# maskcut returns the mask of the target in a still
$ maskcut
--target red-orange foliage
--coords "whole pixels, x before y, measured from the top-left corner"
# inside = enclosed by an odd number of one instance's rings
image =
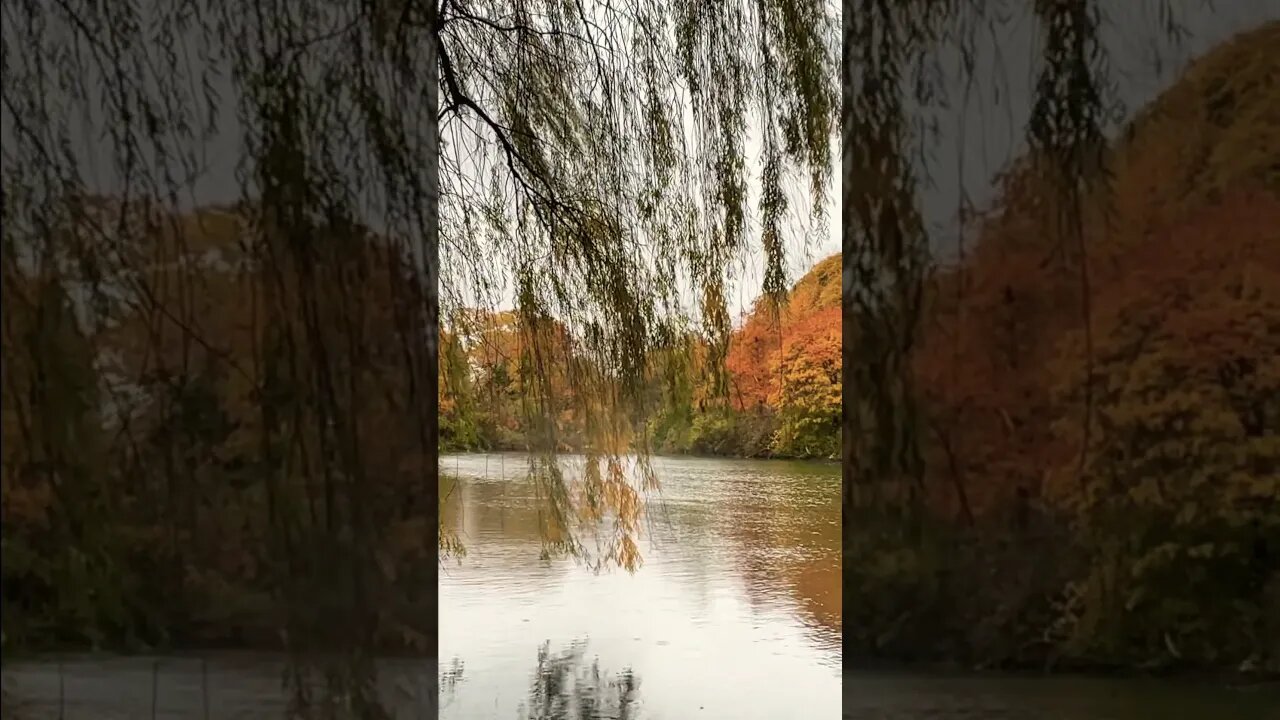
[[[1263,487],[1244,477],[1227,480],[1232,472],[1274,482],[1280,472],[1280,442],[1274,434],[1280,423],[1280,196],[1243,188],[1189,216],[1183,222],[1127,250],[1119,257],[1119,266],[1096,295],[1093,417],[1097,427],[1088,455],[1087,476],[1105,475],[1112,480],[1140,475],[1158,478],[1171,494],[1179,476],[1187,472],[1220,480],[1213,489],[1217,498],[1258,493]],[[1077,330],[1066,337],[1058,365],[1048,368],[1057,378],[1061,403],[1081,403],[1083,334]],[[1082,420],[1061,431],[1070,453],[1080,452]],[[1072,487],[1060,468],[1053,487],[1060,496]],[[1249,488],[1228,487],[1242,479]],[[1280,497],[1280,487],[1271,487],[1271,497]]]
[[[788,376],[783,367],[788,357],[793,366],[798,353],[815,352],[813,362],[819,365],[828,364],[834,358],[837,375],[839,368],[839,346],[841,335],[840,306],[840,281],[841,255],[834,255],[818,263],[795,285],[782,307],[776,309],[764,299],[759,300],[741,327],[734,333],[726,362],[732,381],[732,401],[735,409],[742,410],[776,406]],[[828,351],[835,347],[833,356]]]
[[[1275,82],[1280,63],[1270,48],[1280,44],[1280,22],[1244,34],[1194,62],[1179,82],[1138,115],[1122,139],[1107,151],[1111,177],[1085,194],[1079,207],[1064,206],[1031,157],[1020,162],[1001,180],[999,205],[978,226],[978,242],[961,266],[942,270],[930,290],[916,365],[928,428],[926,454],[937,487],[956,499],[963,488],[979,512],[1012,498],[1020,487],[1035,496],[1050,475],[1064,480],[1055,486],[1079,488],[1086,405],[1091,405],[1089,452],[1115,442],[1114,414],[1146,397],[1169,398],[1181,383],[1202,383],[1202,399],[1230,407],[1220,375],[1232,362],[1249,368],[1248,386],[1258,393],[1270,387],[1263,359],[1277,336],[1275,298],[1280,291],[1280,210],[1275,171],[1280,165],[1280,87]],[[1165,386],[1144,394],[1135,386],[1138,369]],[[1079,234],[1061,220],[1073,213],[1080,218]],[[1086,395],[1084,369],[1091,364],[1095,373]]]
[[[732,391],[731,398],[736,409],[741,410],[766,406],[777,385],[776,359],[782,340],[779,314],[762,303],[758,303],[756,307],[739,330],[734,333],[726,361],[726,366],[732,379]]]
[[[841,308],[829,307],[805,315],[788,326],[777,361],[778,384],[770,399],[773,407],[785,410],[793,409],[814,417],[839,417],[841,398]]]
[[[1083,438],[1084,321],[1078,267],[1055,258],[1050,243],[1001,243],[1002,235],[990,231],[968,263],[941,276],[934,293],[917,365],[930,428],[929,459],[935,473],[948,479],[940,488],[962,483],[979,511],[1012,498],[1019,487],[1036,494],[1049,473],[1071,477]],[[1180,338],[1176,347],[1160,346],[1160,353],[1175,353],[1184,372],[1212,373],[1232,358],[1255,358],[1264,351],[1261,342],[1279,330],[1264,322],[1280,287],[1280,201],[1274,193],[1240,188],[1169,227],[1146,229],[1139,237],[1108,237],[1093,231],[1091,240],[1102,240],[1089,260],[1090,321],[1094,348],[1094,401],[1106,400],[1108,385],[1123,381],[1116,375],[1154,349],[1154,337]],[[1091,446],[1104,430],[1094,427]]]

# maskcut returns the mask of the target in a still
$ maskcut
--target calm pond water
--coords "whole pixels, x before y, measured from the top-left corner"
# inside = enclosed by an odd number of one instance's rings
[[[531,669],[538,647],[549,640],[553,651],[580,642],[584,656],[597,660],[602,671],[616,673],[630,669],[639,683],[634,718],[679,718],[700,717],[742,720],[840,717],[841,603],[839,469],[838,464],[661,458],[653,460],[663,487],[646,520],[646,532],[640,543],[644,564],[634,575],[618,570],[597,575],[569,560],[539,561],[540,537],[533,485],[526,481],[527,463],[520,455],[443,457],[442,473],[458,477],[441,517],[466,546],[467,556],[441,570],[439,658],[446,667],[457,658],[462,676],[442,697],[441,720],[513,719],[530,699]]]
[[[655,462],[664,486],[641,543],[645,565],[633,575],[618,571],[598,576],[568,560],[540,561],[537,516],[522,457],[490,455],[442,457],[442,471],[457,478],[442,518],[465,542],[468,554],[440,574],[440,667],[422,661],[384,660],[379,668],[385,698],[395,720],[434,718],[438,683],[441,720],[699,720],[837,720],[1280,720],[1280,688],[1235,690],[1209,684],[1064,678],[963,677],[898,673],[858,673],[840,678],[839,467],[828,464],[660,458]],[[197,657],[81,658],[4,664],[5,715],[23,719],[97,720],[172,719],[281,720],[286,716],[280,656],[239,653]],[[569,697],[595,704],[584,714],[565,711]]]

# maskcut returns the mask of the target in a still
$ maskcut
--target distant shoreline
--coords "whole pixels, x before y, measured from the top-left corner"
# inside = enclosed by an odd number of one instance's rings
[[[800,461],[839,464],[841,458],[821,456],[753,455],[687,453],[668,451],[650,453],[650,457],[739,460],[772,461]],[[527,448],[505,448],[474,449],[442,448],[438,451],[440,456],[453,455],[532,454]],[[586,450],[575,448],[557,450],[557,454],[585,454]]]

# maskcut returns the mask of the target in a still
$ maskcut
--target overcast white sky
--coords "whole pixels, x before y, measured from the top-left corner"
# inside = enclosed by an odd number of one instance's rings
[[[965,87],[959,76],[959,53],[953,52],[943,64],[953,71],[945,83],[950,108],[937,114],[939,138],[931,149],[930,174],[935,184],[922,190],[921,201],[936,253],[946,254],[957,242],[954,219],[963,192],[979,207],[990,201],[992,176],[1020,149],[1033,88],[1038,34],[1027,0],[1026,7],[998,32],[982,36],[976,47],[978,77],[965,99]],[[1179,48],[1169,42],[1160,27],[1153,0],[1136,0],[1106,3],[1111,20],[1106,26],[1106,42],[1120,96],[1130,112],[1147,102],[1172,81],[1189,59],[1239,32],[1280,17],[1280,0],[1168,0],[1191,34]],[[195,183],[194,194],[201,203],[226,203],[239,197],[235,166],[240,153],[240,137],[231,108],[222,113],[222,134],[206,148],[207,168]],[[839,251],[838,173],[829,193],[829,226],[824,233],[795,222],[789,240],[791,281],[797,278],[816,261]],[[108,152],[96,133],[84,133],[85,178],[93,189],[109,194],[116,188]],[[731,310],[736,315],[749,306],[759,290],[762,278],[760,253],[752,252],[739,270],[741,281],[729,291]],[[6,111],[0,137],[7,145],[14,134]],[[14,28],[4,30],[5,41],[10,43]],[[798,216],[805,217],[803,201],[799,198]]]

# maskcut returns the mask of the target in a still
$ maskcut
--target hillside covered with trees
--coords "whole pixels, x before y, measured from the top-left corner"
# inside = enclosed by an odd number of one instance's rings
[[[1191,64],[1182,79],[1141,112],[1103,152],[1107,175],[1065,208],[1044,158],[1032,152],[1002,178],[999,202],[975,224],[977,242],[958,263],[936,269],[927,288],[911,369],[920,409],[916,438],[924,470],[905,483],[852,483],[847,489],[846,582],[845,638],[850,661],[866,655],[1004,665],[1280,670],[1280,147],[1280,22],[1238,37]]]
[[[98,239],[95,231],[137,223],[137,244],[119,243],[120,252],[136,253],[146,271],[79,283],[59,272],[72,258],[51,256],[34,268],[7,254],[3,290],[5,369],[3,388],[3,604],[6,647],[117,647],[218,644],[275,644],[279,618],[270,610],[274,592],[312,593],[320,586],[281,580],[298,566],[317,568],[311,582],[381,595],[385,612],[398,605],[375,575],[422,578],[435,564],[423,473],[436,461],[421,432],[421,399],[413,385],[424,340],[411,310],[418,287],[399,247],[357,225],[336,221],[308,233],[305,245],[289,245],[289,236],[245,207],[208,208],[184,215],[90,197],[80,209],[85,224],[65,227],[68,248]],[[346,551],[323,540],[330,527],[361,528],[375,522],[389,530],[375,545],[386,565],[339,578],[318,569]],[[331,595],[332,603],[306,611],[316,623],[342,606],[343,596]],[[271,269],[253,259],[261,241],[281,258]],[[393,643],[413,645],[421,635],[404,624]],[[308,468],[327,468],[313,478]]]
[[[840,374],[840,255],[825,258],[801,278],[780,302],[763,295],[730,336],[723,368],[711,362],[708,337],[692,330],[671,333],[649,353],[642,404],[618,421],[627,428],[620,437],[659,453],[757,457],[836,458],[839,452]],[[597,437],[586,424],[596,415],[583,409],[598,395],[617,391],[597,373],[586,372],[591,362],[566,327],[549,319],[538,325],[512,312],[474,310],[457,314],[442,329],[440,407],[442,451],[523,450],[533,445],[530,433],[542,412],[529,412],[529,384],[544,381],[537,369],[520,363],[521,345],[532,346],[537,332],[547,341],[540,343],[547,367],[575,369],[549,373],[557,436],[563,450],[589,450]]]

